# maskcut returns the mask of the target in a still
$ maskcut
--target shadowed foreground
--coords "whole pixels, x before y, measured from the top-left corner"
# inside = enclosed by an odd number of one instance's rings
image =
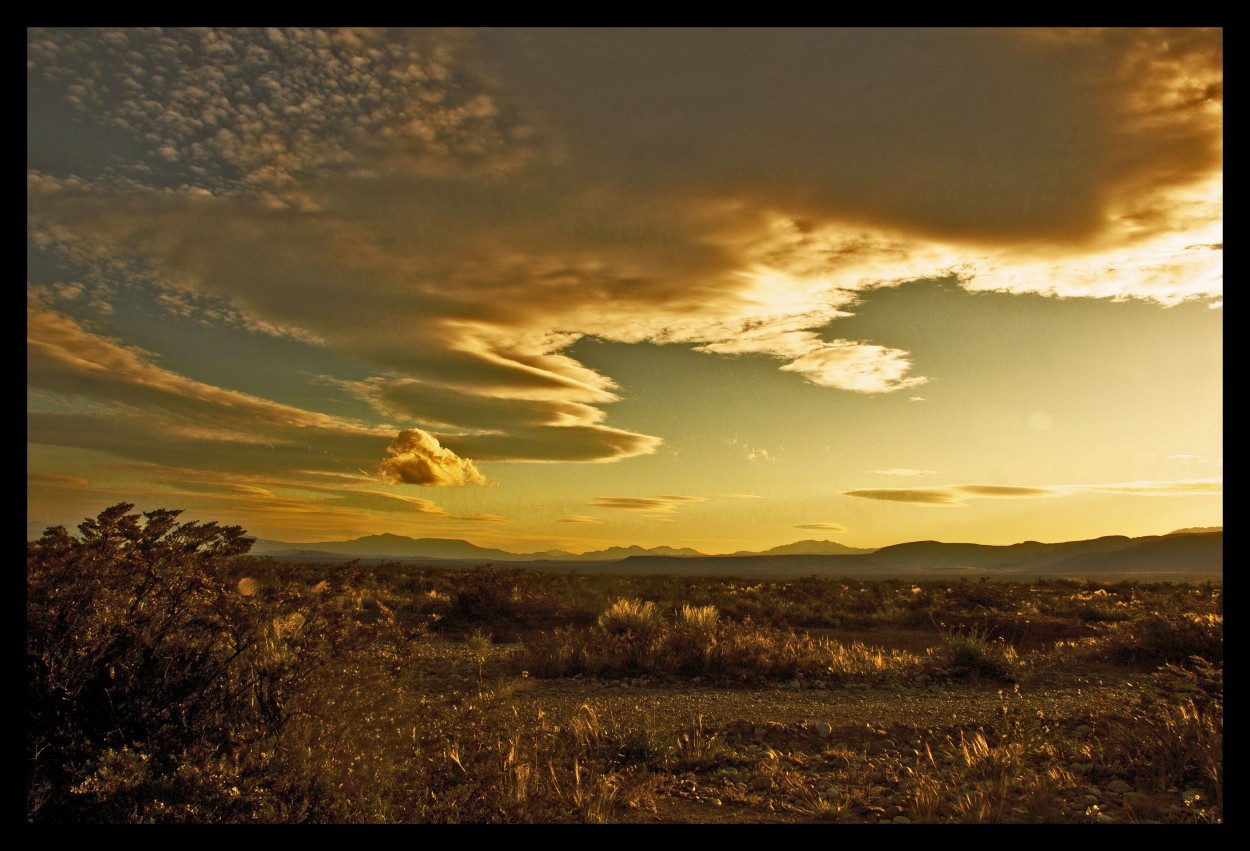
[[[424,569],[413,565],[300,565],[244,559],[251,541],[236,527],[177,523],[177,511],[130,515],[124,503],[81,525],[77,537],[55,528],[28,548],[27,818],[34,822],[1067,822],[1222,822],[1222,586],[1215,584],[787,579],[546,574],[532,571]]]

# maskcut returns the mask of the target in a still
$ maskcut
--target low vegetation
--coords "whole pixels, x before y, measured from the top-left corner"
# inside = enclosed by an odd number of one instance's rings
[[[1222,822],[1223,590],[1221,584],[858,580],[815,577],[785,581],[544,573],[484,566],[465,571],[401,565],[298,565],[246,557],[251,541],[238,527],[179,522],[176,510],[134,514],[122,503],[79,525],[77,536],[55,527],[27,547],[27,819],[34,823],[556,822],[693,821]],[[776,721],[767,717],[677,717],[660,710],[625,711],[598,696],[642,688],[662,697],[698,688],[784,701],[787,694],[905,694],[916,700],[995,698],[993,711],[916,727],[865,718],[870,728]],[[1101,678],[1134,686],[1115,701],[1083,707],[1080,716],[1054,717],[1027,708],[1029,695],[1053,687],[1090,687]],[[534,699],[554,687],[574,702]]]

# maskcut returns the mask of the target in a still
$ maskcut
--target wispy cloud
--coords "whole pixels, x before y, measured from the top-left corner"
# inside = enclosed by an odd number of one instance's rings
[[[1078,486],[1080,490],[1096,492],[1107,492],[1146,496],[1218,495],[1223,494],[1223,483],[1220,478],[1194,481],[1143,481],[1098,485]]]
[[[724,441],[726,445],[738,447],[747,461],[774,461],[778,459],[775,450],[771,452],[766,448],[751,445],[735,436]]]
[[[594,507],[643,512],[658,514],[672,514],[681,506],[707,502],[706,498],[691,496],[658,496],[656,497],[601,497],[590,500],[587,504]]]
[[[594,517],[582,515],[569,515],[559,519],[557,522],[573,523],[578,524],[589,524],[602,525],[604,521]]]
[[[885,501],[933,505],[961,505],[960,494],[952,488],[920,488],[918,489],[865,489],[846,491],[842,491],[840,495]]]
[[[936,475],[938,471],[925,470],[909,468],[893,468],[889,469],[878,469],[871,472],[881,475],[905,477],[915,477],[932,475]]]
[[[385,432],[377,428],[202,383],[154,365],[151,353],[87,331],[73,319],[33,304],[27,310],[28,388],[80,401],[76,406],[53,411],[27,410],[30,442],[100,449],[128,458],[156,463],[217,468],[227,456],[239,470],[316,468],[333,456],[350,469],[375,466],[385,447]],[[217,453],[214,458],[206,455],[209,446]]]
[[[85,477],[62,474],[54,474],[35,471],[27,471],[27,484],[48,485],[56,485],[78,487],[88,487],[92,483]]]
[[[848,532],[847,528],[840,524],[834,523],[816,523],[812,524],[803,524],[792,527],[798,529],[839,532]]]
[[[949,506],[962,506],[967,498],[987,497],[994,498],[1017,498],[1059,496],[1067,492],[1063,489],[1032,487],[969,484],[965,485],[903,489],[864,489],[840,492],[843,495],[878,500],[926,505]]]
[[[1222,494],[1222,481],[1213,479],[1197,481],[1149,481],[1099,485],[1058,485],[1045,487],[986,485],[974,484],[905,489],[866,489],[843,491],[840,495],[878,500],[926,505],[963,506],[968,498],[1023,498],[1060,496],[1083,492],[1116,493],[1155,496]]]
[[[727,493],[719,495],[724,498],[741,499],[764,499],[768,498],[757,494],[734,493]]]
[[[979,485],[961,485],[956,487],[959,492],[969,496],[984,497],[1004,497],[1008,498],[1023,497],[1050,496],[1056,495],[1057,491],[1052,488],[1017,486]]]

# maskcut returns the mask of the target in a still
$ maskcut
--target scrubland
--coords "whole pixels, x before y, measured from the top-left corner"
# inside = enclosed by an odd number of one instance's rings
[[[852,579],[829,576],[789,580],[551,573],[486,566],[459,570],[399,564],[300,565],[246,557],[249,541],[239,528],[177,522],[177,511],[133,515],[123,503],[82,524],[77,535],[55,528],[27,548],[27,820],[34,823],[558,823],[735,822],[920,823],[1221,823],[1223,819],[1223,588],[1221,583]]]

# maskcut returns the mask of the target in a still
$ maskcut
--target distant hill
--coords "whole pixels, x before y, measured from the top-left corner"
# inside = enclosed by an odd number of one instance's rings
[[[1130,546],[1111,551],[1086,553],[1046,565],[1046,570],[1067,574],[1124,574],[1143,575],[1162,573],[1222,573],[1223,555],[1222,531],[1210,532],[1190,532],[1146,539],[1135,539]]]
[[[253,546],[252,554],[291,557],[294,553],[354,556],[359,557],[466,559],[483,559],[493,561],[615,561],[636,556],[653,556],[691,558],[701,558],[709,556],[692,548],[617,546],[578,555],[559,550],[524,554],[480,547],[459,539],[413,538],[391,534],[379,534],[338,542],[291,543],[262,539]],[[853,555],[870,553],[874,550],[852,548],[835,542],[809,540],[776,547],[762,553],[741,551],[732,556],[767,555],[818,554]]]
[[[705,554],[690,548],[674,548],[663,546],[651,548],[645,548],[634,545],[627,547],[612,547],[600,551],[588,552],[579,556],[569,556],[570,559],[587,560],[618,560],[634,556],[641,556],[648,555],[686,558],[693,557],[703,557]]]
[[[1223,532],[1223,526],[1214,526],[1212,527],[1193,527],[1176,530],[1168,534],[1168,536],[1199,534],[1204,534],[1214,532]]]
[[[892,567],[965,568],[1012,568],[1055,561],[1089,552],[1111,551],[1130,546],[1135,539],[1124,536],[1108,536],[1096,539],[1048,544],[1032,541],[1009,545],[986,545],[929,541],[913,542],[881,548],[873,554],[874,561]]]
[[[758,553],[742,552],[726,555],[705,555],[689,548],[621,546],[574,556],[560,550],[521,554],[480,547],[458,539],[410,538],[394,535],[372,535],[348,541],[298,544],[258,540],[251,554],[293,560],[391,559],[453,565],[496,563],[560,571],[591,570],[631,574],[717,575],[751,577],[790,577],[807,575],[909,577],[979,575],[1002,576],[1074,576],[1078,577],[1136,575],[1181,578],[1188,576],[1222,576],[1223,567],[1222,531],[1182,530],[1178,533],[1137,538],[1110,536],[1088,540],[1050,543],[1028,541],[1010,545],[989,545],[927,541],[908,542],[874,550],[862,550],[827,541],[802,541]]]
[[[870,548],[855,548],[831,541],[804,540],[790,544],[778,546],[762,552],[741,551],[731,554],[735,556],[764,555],[858,555],[872,553],[877,550]]]

